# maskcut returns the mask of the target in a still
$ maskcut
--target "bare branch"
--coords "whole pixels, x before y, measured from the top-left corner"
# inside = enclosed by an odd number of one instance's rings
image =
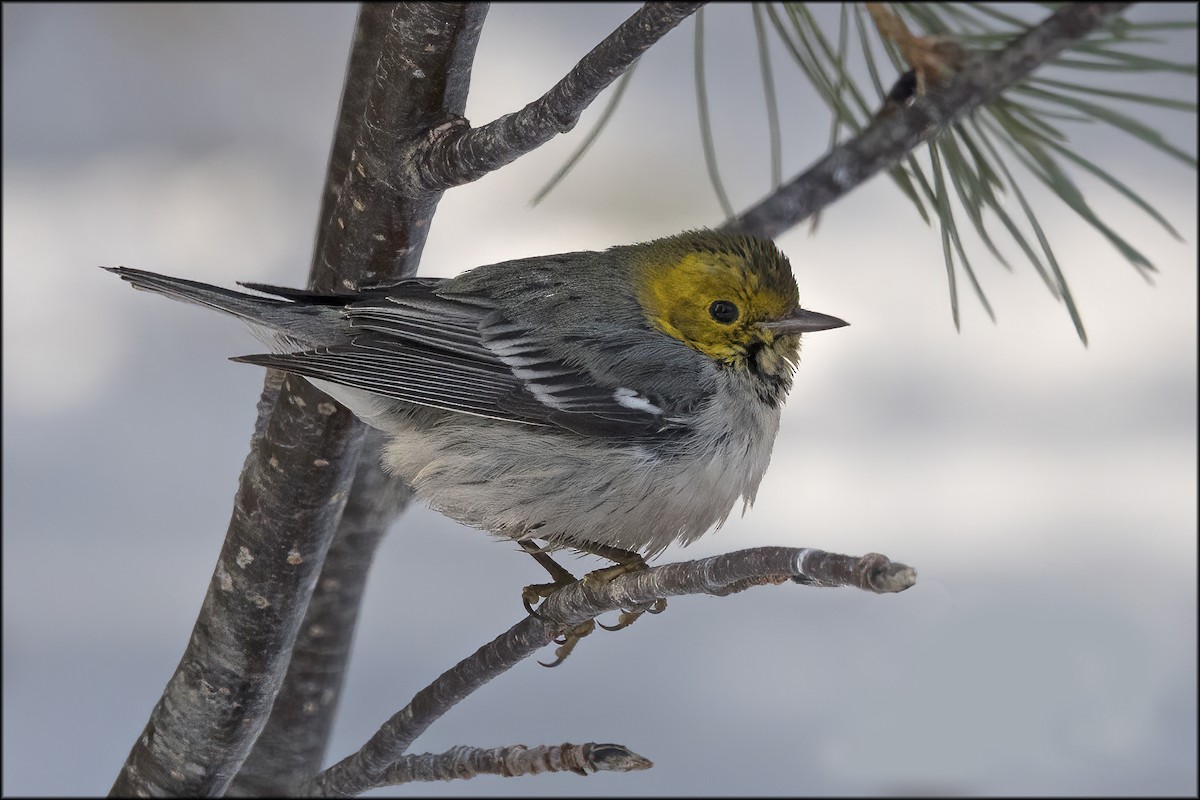
[[[969,64],[945,88],[925,95],[911,106],[876,120],[856,137],[836,147],[806,171],[739,216],[725,227],[771,239],[817,212],[879,172],[890,168],[920,143],[935,137],[951,124],[1000,95],[1069,46],[1128,7],[1129,3],[1067,4],[1000,51]]]
[[[600,93],[619,77],[651,46],[705,3],[699,2],[648,2],[591,51],[561,80],[544,95],[518,112],[508,114],[479,128],[471,128],[466,119],[456,119],[432,131],[429,137],[408,154],[400,168],[404,181],[427,191],[442,190],[476,180],[544,144],[556,135],[572,130],[582,113]]]
[[[379,431],[368,429],[347,503],[304,618],[283,685],[271,709],[270,719],[227,793],[231,796],[276,796],[289,793],[293,786],[320,771],[339,702],[367,578],[377,547],[391,523],[405,510],[413,492],[400,478],[384,473],[380,466],[383,436]]]
[[[485,774],[514,777],[552,772],[572,771],[582,776],[600,771],[628,772],[649,769],[653,763],[622,745],[589,743],[578,745],[565,743],[561,745],[529,748],[522,745],[500,748],[487,749],[459,746],[440,754],[428,753],[403,757],[387,770],[375,788],[419,781],[447,781],[473,778]]]
[[[333,217],[343,191],[343,184],[348,180],[355,146],[361,137],[360,129],[363,123],[377,65],[380,61],[386,31],[391,21],[390,8],[384,4],[361,5],[357,18],[346,70],[334,136],[330,150],[325,179],[325,189],[319,211],[313,259],[309,269],[314,271],[325,262],[324,254],[331,250],[330,238],[343,235],[339,226],[326,223]]]
[[[915,584],[916,570],[875,553],[855,557],[809,548],[759,547],[698,560],[658,566],[623,576],[605,585],[582,581],[569,585],[548,598],[537,610],[540,615],[568,626],[590,619],[606,611],[643,605],[664,597],[700,594],[723,596],[757,585],[775,583],[782,579],[819,587],[852,587],[876,593],[893,593],[902,591]]]
[[[284,677],[302,619],[347,498],[366,427],[307,382],[268,371],[249,454],[240,479],[229,529],[207,594],[184,655],[110,791],[115,795],[219,795],[226,790],[263,728]],[[462,112],[470,64],[486,8],[477,4],[405,3],[370,7],[369,14],[379,14],[379,56],[369,78],[348,91],[366,94],[363,116],[348,159],[331,156],[330,167],[342,170],[340,191],[328,190],[332,211],[324,220],[308,284],[325,290],[402,277],[415,270],[439,193],[399,190],[380,178],[376,163],[394,163],[397,151],[448,113]],[[375,80],[378,70],[385,70],[390,80]],[[423,72],[418,80],[401,66]]]
[[[345,596],[348,591],[361,595],[374,552],[386,523],[374,527],[349,524],[363,504],[364,486],[373,485],[372,476],[383,474],[378,465],[378,434],[367,433],[371,446],[364,442],[348,501],[301,626],[284,681],[267,722],[226,794],[233,796],[271,796],[285,793],[287,788],[319,770],[340,695],[343,675],[361,598]],[[355,152],[391,15],[388,5],[362,5],[356,21],[318,220],[332,220],[351,167],[351,153]],[[333,238],[346,235],[335,223],[318,225],[312,270],[324,264]]]
[[[380,783],[386,771],[401,758],[413,741],[441,716],[480,687],[540,649],[558,634],[603,612],[649,604],[659,598],[691,594],[726,595],[755,583],[773,583],[779,577],[822,587],[849,586],[879,593],[899,592],[915,584],[915,570],[876,553],[856,558],[812,549],[762,547],[692,561],[658,566],[619,577],[605,584],[581,580],[554,593],[537,609],[541,618],[529,616],[441,675],[381,727],[359,751],[348,756],[299,788],[304,796],[354,796]]]
[[[464,110],[473,55],[488,7],[482,3],[430,3],[363,4],[364,21],[379,17],[373,24],[379,55],[364,74],[348,78],[347,91],[361,92],[360,83],[367,86],[366,103],[348,154],[331,152],[330,169],[343,168],[341,175],[330,174],[331,181],[340,184],[332,208],[324,207],[318,243],[324,248],[315,255],[315,270],[352,263],[357,271],[353,278],[343,275],[316,288],[342,292],[415,274],[433,214],[442,193],[396,180],[394,166],[415,143],[423,140],[427,131]]]
[[[222,793],[262,729],[285,672],[298,627],[345,500],[344,489],[355,469],[361,438],[361,424],[305,381],[270,372],[259,405],[260,414],[234,502],[232,520],[206,596],[182,658],[111,789],[112,795],[212,795]]]

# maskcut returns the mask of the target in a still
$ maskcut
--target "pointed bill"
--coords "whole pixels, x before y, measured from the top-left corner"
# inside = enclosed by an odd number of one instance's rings
[[[780,319],[760,323],[762,327],[770,331],[777,336],[788,335],[793,335],[837,328],[849,325],[846,321],[836,317],[805,309],[797,309],[794,313]]]

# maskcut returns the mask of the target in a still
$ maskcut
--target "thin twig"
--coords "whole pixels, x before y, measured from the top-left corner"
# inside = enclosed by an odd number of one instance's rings
[[[946,127],[1016,84],[1067,47],[1127,8],[1129,3],[1067,4],[1002,50],[969,64],[943,88],[926,94],[909,107],[878,119],[854,138],[833,149],[809,169],[742,214],[726,227],[759,236],[774,237],[820,210],[881,171],[891,168],[917,145],[940,134]]]
[[[426,191],[442,190],[476,180],[530,152],[559,134],[572,130],[580,115],[603,90],[619,77],[651,46],[705,3],[699,2],[646,3],[576,64],[568,74],[540,98],[517,112],[511,113],[478,128],[472,128],[463,118],[457,118],[438,128],[409,152],[399,167],[405,182]]]
[[[626,772],[650,769],[653,765],[651,761],[621,745],[608,743],[587,743],[580,745],[565,743],[561,745],[528,748],[522,745],[487,749],[459,746],[439,754],[427,753],[402,757],[386,771],[376,787],[399,785],[419,781],[442,781],[463,780],[486,774],[510,777],[569,771],[583,776],[600,771]]]
[[[607,583],[576,582],[552,594],[538,609],[539,617],[528,616],[441,675],[381,727],[362,748],[298,788],[304,796],[354,796],[378,784],[387,770],[401,758],[416,737],[467,696],[544,646],[558,634],[608,611],[647,605],[659,598],[692,594],[725,595],[754,583],[774,583],[779,576],[817,587],[850,586],[882,594],[902,591],[915,584],[916,570],[877,554],[855,557],[808,549],[761,547],[693,561],[658,566],[619,577]]]

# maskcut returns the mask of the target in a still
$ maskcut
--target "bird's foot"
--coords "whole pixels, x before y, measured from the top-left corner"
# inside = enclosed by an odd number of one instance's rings
[[[576,579],[572,578],[570,580],[528,585],[523,587],[521,595],[523,605],[528,614],[538,619],[547,620],[537,612],[535,605],[560,589],[576,582]]]
[[[565,661],[577,644],[579,640],[593,632],[596,624],[593,618],[577,625],[553,640],[558,646],[555,651],[555,660],[549,663],[538,661],[541,666],[549,668],[556,667]]]
[[[623,609],[616,624],[611,626],[600,623],[596,623],[603,629],[609,631],[616,631],[621,630],[632,624],[645,613],[658,614],[666,610],[667,602],[665,598],[658,598],[652,603],[629,609]]]
[[[590,620],[579,624],[553,639],[558,646],[555,652],[556,659],[552,663],[537,662],[543,666],[550,667],[558,666],[569,656],[581,638],[593,632],[597,624],[606,630],[615,631],[629,626],[645,613],[660,614],[666,607],[665,597],[652,602],[624,609],[615,625],[610,626]],[[573,575],[556,563],[541,549],[528,542],[520,542],[521,546],[549,571],[553,580],[547,583],[527,585],[522,591],[522,601],[527,613],[540,620],[550,621],[534,606],[560,589],[578,582]],[[612,566],[592,571],[579,580],[591,588],[597,588],[623,575],[647,569],[645,561],[639,554],[605,545],[586,543],[578,549],[617,562]]]
[[[607,583],[622,575],[634,573],[648,568],[643,558],[639,555],[630,553],[628,557],[613,566],[588,573],[583,579],[595,586]],[[616,631],[628,627],[645,613],[658,614],[665,610],[667,602],[665,598],[658,598],[651,603],[623,609],[616,624],[611,626],[598,623],[601,628],[610,631]]]

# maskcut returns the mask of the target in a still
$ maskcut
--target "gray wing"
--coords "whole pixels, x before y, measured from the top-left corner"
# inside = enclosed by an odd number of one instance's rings
[[[586,368],[571,364],[555,353],[555,343],[523,322],[514,321],[482,300],[441,297],[435,291],[440,282],[423,278],[368,292],[368,298],[347,303],[348,296],[329,297],[259,286],[250,287],[288,297],[299,303],[344,304],[341,311],[350,328],[349,343],[298,352],[244,356],[233,360],[281,369],[414,404],[515,423],[560,428],[591,436],[635,438],[683,427],[681,408],[664,398],[599,379]]]

